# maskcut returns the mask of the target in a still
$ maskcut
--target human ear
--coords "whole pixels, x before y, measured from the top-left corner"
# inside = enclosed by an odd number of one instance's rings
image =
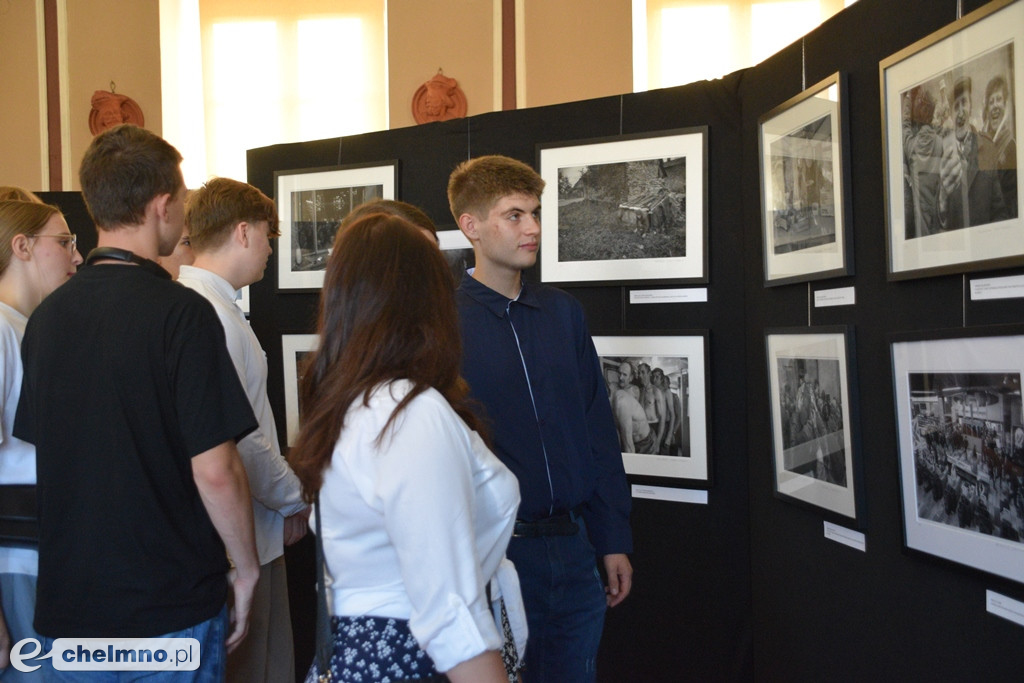
[[[147,211],[152,210],[158,219],[165,222],[168,220],[168,206],[172,198],[172,194],[166,193],[155,196],[147,206]]]
[[[467,212],[460,215],[457,222],[460,229],[467,238],[471,241],[475,241],[479,239],[478,223],[476,217],[472,214]]]
[[[23,234],[17,234],[12,238],[11,243],[12,255],[17,258],[23,261],[27,261],[31,259],[32,254],[31,245],[31,241],[29,237]]]
[[[247,248],[249,245],[249,239],[247,231],[250,226],[250,224],[245,221],[241,221],[235,225],[234,232],[234,237],[242,246]]]

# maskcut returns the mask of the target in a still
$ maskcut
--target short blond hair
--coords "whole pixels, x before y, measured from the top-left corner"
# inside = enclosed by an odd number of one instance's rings
[[[271,238],[278,236],[278,215],[274,201],[252,185],[228,178],[212,178],[200,188],[189,192],[186,201],[185,221],[189,231],[190,240],[194,251],[199,253],[220,247],[238,223],[243,222],[255,223],[261,221],[268,221]]]
[[[504,197],[515,195],[533,196],[539,199],[545,186],[545,182],[536,171],[525,163],[503,155],[490,155],[474,158],[462,163],[451,173],[447,189],[450,208],[457,224],[461,215],[470,213],[478,217],[485,217],[497,202]]]

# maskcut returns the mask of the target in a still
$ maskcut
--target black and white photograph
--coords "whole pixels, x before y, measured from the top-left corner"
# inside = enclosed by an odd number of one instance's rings
[[[847,251],[846,208],[849,198],[844,182],[848,174],[844,171],[845,156],[848,152],[845,142],[845,78],[836,73],[777,107],[760,118],[762,218],[764,245],[765,285],[777,285],[849,274]]]
[[[545,282],[648,280],[706,281],[706,128],[701,128],[607,139],[538,146],[540,172],[546,183],[542,199],[541,276]]]
[[[558,221],[560,258],[566,261],[589,261],[686,256],[686,157],[680,157],[558,168]]]
[[[682,478],[703,481],[707,479],[707,412],[705,404],[706,336],[701,335],[674,337],[594,337],[627,474]]]
[[[768,358],[775,480],[775,494],[780,498],[816,507],[857,522],[863,519],[859,478],[859,458],[851,399],[851,333],[845,327],[815,327],[786,330],[769,330],[766,340]]]
[[[372,199],[394,199],[397,182],[397,162],[387,162],[380,165],[358,165],[318,169],[276,172],[275,176],[277,193],[276,199],[280,222],[281,235],[277,249],[279,289],[316,289],[322,286],[324,273],[338,226],[353,208]]]
[[[690,457],[688,390],[688,359],[684,357],[670,358],[615,356],[601,356],[602,372],[605,378],[622,452],[680,457]]]
[[[299,385],[301,381],[300,371],[305,357],[317,348],[318,342],[318,334],[291,334],[282,336],[283,383],[285,396],[286,422],[286,442],[288,446],[293,445],[299,433],[301,420],[299,405]]]
[[[912,436],[914,455],[918,518],[1018,542],[1024,540],[1024,429],[1022,425],[1020,373],[910,373],[909,378]]]
[[[783,451],[783,468],[790,472],[811,477],[827,483],[845,486],[847,479],[845,453],[842,390],[839,360],[830,358],[800,358],[787,357],[778,359],[778,374],[782,384],[779,400]]]
[[[1008,44],[970,60],[900,93],[900,99],[904,139],[903,152],[905,239],[912,239],[1017,218],[1017,165],[1013,114],[1015,107],[1008,80],[1012,71],[1014,44]]]
[[[1024,582],[1024,408],[1021,393],[1021,378],[1024,373],[1024,342],[1019,326],[1004,336],[970,337],[962,331],[894,342],[892,347],[905,536],[908,547]]]
[[[900,53],[882,63],[886,154],[891,275],[911,277],[1024,263],[1024,227],[1017,159],[1021,150],[1019,133],[1024,116],[1021,111],[1021,39],[1024,35],[1024,8],[1017,4],[980,18],[965,17],[963,29],[933,40],[927,48],[916,44],[913,54]]]
[[[461,281],[465,272],[474,267],[475,263],[473,248],[471,243],[458,228],[454,229],[438,230],[437,235],[440,249],[448,264],[454,281],[457,287]]]

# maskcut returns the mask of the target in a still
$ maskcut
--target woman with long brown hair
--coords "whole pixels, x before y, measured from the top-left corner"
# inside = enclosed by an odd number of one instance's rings
[[[490,451],[475,430],[480,424],[468,405],[466,384],[459,375],[461,348],[451,276],[441,253],[417,227],[395,216],[374,213],[339,231],[327,265],[318,321],[319,345],[305,366],[300,393],[303,427],[289,457],[308,501],[318,501],[329,594],[333,651],[329,666],[334,681],[402,680],[446,673],[450,681],[501,682],[508,680],[499,652],[505,641],[500,604],[507,608],[505,625],[523,650],[525,629],[517,578],[504,553],[513,529],[519,497],[517,480]],[[316,680],[316,663],[306,680]]]

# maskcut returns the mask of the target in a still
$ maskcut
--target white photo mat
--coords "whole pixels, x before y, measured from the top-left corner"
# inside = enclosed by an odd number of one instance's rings
[[[1010,103],[1007,107],[1016,140],[1016,158],[1024,156],[1024,25],[1024,2],[1017,1],[979,19],[969,16],[880,62],[880,72],[890,280],[1013,265],[1024,262],[1024,174],[1017,172],[1017,209],[1015,217],[969,227],[908,238],[906,211],[912,199],[905,196],[905,156],[903,132],[902,96],[916,86],[933,84],[937,78],[946,85],[947,97],[952,97],[954,83],[948,83],[946,76],[970,75],[973,71],[972,123],[980,122],[987,83],[976,76],[995,68],[986,62],[1009,47],[1013,63],[997,70],[1008,79]],[[976,11],[982,14],[991,11],[991,4]]]
[[[665,280],[707,282],[707,255],[706,172],[707,128],[695,128],[673,134],[653,133],[648,137],[631,136],[620,140],[541,147],[538,154],[540,173],[546,184],[541,201],[541,281],[546,282],[579,282]],[[569,260],[559,251],[559,170],[563,169],[641,161],[666,160],[685,158],[685,256],[591,260]],[[630,230],[624,224],[622,230]]]
[[[1001,399],[1015,403],[1008,408],[1013,434],[1009,436],[1014,448],[1024,448],[1021,408],[1020,379],[1024,373],[1024,336],[994,336],[990,337],[970,337],[894,342],[891,348],[897,421],[898,448],[905,538],[908,547],[993,574],[1024,583],[1024,541],[1001,537],[998,527],[993,534],[921,517],[919,511],[928,499],[920,500],[917,478],[917,454],[928,457],[928,447],[920,438],[921,409],[914,410],[915,393],[911,386],[913,374],[993,376],[997,378],[1015,378],[1016,391],[1004,393]],[[1022,528],[1019,509],[1012,502],[1001,513],[1013,522],[1013,526]],[[931,400],[929,393],[918,390],[915,397],[918,402]],[[969,484],[971,463],[967,462],[961,479]],[[952,458],[948,461],[954,467],[963,459]],[[984,480],[984,475],[974,473],[975,481]],[[994,417],[998,420],[1007,419],[1004,413]],[[921,450],[915,453],[915,439]]]
[[[326,258],[336,230],[342,219],[357,205],[374,198],[396,199],[397,162],[381,162],[381,165],[355,165],[322,169],[280,171],[275,174],[276,201],[280,223],[281,235],[277,244],[278,289],[319,289],[323,286]],[[294,204],[299,193],[321,194],[327,197],[339,195],[347,190],[352,198],[340,206],[324,206],[326,219],[317,218],[316,223],[327,223],[327,233],[316,241],[319,248],[315,254],[299,245],[292,217],[298,215],[299,207]],[[305,262],[315,257],[315,265]]]
[[[286,438],[288,447],[293,445],[299,433],[300,427],[299,396],[299,378],[298,374],[300,354],[304,354],[316,350],[318,343],[318,334],[293,334],[282,336],[283,383],[285,398],[286,422]]]
[[[773,467],[775,478],[775,494],[811,505],[853,520],[857,520],[858,481],[852,430],[857,429],[852,420],[847,335],[842,332],[810,332],[789,334],[766,334],[771,414]],[[841,410],[841,423],[836,431],[826,427],[825,433],[809,432],[807,436],[792,429],[790,440],[786,444],[784,420],[788,420],[783,398],[787,396],[796,405],[801,400],[800,393],[810,391],[801,387],[802,378],[785,376],[782,369],[801,368],[807,372],[807,383],[817,382],[820,392],[839,399]],[[831,465],[830,473],[841,472],[843,476],[837,483],[816,475],[814,467],[818,454]]]
[[[765,278],[766,284],[778,284],[844,274],[848,271],[846,249],[844,152],[840,100],[840,74],[836,73],[769,113],[760,124],[762,220]],[[805,202],[794,202],[793,195],[806,195],[807,187],[799,186],[795,161],[805,161],[820,176],[812,183],[818,196]],[[818,134],[808,138],[808,128],[821,128]],[[802,214],[789,219],[783,215],[788,211]],[[802,240],[794,235],[809,232],[821,235],[804,235]],[[828,224],[832,224],[831,240],[828,234]],[[830,201],[813,201],[822,197],[828,199],[831,194]]]
[[[626,474],[705,481],[709,480],[709,459],[706,363],[707,335],[688,336],[594,336],[593,341],[603,369],[611,368],[614,363],[629,360],[634,368],[642,361],[652,368],[661,367],[667,375],[675,374],[673,392],[680,400],[685,419],[682,433],[688,446],[688,456],[650,454],[622,452]],[[615,386],[608,385],[615,415],[614,396]],[[679,396],[680,381],[685,381],[686,391],[683,396]],[[607,373],[604,381],[609,382]]]

